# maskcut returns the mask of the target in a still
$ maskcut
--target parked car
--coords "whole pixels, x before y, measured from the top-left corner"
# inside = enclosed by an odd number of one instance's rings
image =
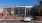
[[[22,21],[32,21],[33,18],[30,16],[24,16],[24,20]]]

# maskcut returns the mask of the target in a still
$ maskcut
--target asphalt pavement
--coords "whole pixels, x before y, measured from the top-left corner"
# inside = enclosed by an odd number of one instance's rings
[[[33,23],[31,22],[26,22],[18,21],[10,20],[12,21],[8,20],[4,20],[0,21],[0,23]]]
[[[8,20],[4,20],[0,21],[0,23],[42,23],[42,22],[33,21],[29,22],[24,22],[20,21],[10,20],[12,21]]]

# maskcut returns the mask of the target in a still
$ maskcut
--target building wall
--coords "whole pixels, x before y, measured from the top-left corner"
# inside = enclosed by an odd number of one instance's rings
[[[6,8],[3,8],[3,16],[6,16]]]
[[[2,18],[7,19],[16,19],[16,20],[18,19],[21,20],[19,19],[23,20],[23,16],[25,15],[25,7],[17,7],[18,9],[18,11],[16,11],[17,12],[19,13],[20,17],[19,15],[17,18],[15,13],[14,15],[15,11],[15,8],[13,7],[12,6],[9,10],[10,14],[8,16],[7,13],[7,9],[5,8],[3,8],[3,12],[1,13],[0,14],[0,19],[2,16]],[[3,16],[2,15],[3,13]],[[17,10],[17,9],[16,9],[16,10]]]

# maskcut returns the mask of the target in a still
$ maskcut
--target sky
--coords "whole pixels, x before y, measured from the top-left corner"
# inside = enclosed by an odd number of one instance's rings
[[[37,0],[36,0],[0,0],[0,6],[16,6],[14,5],[21,6],[25,6],[23,5],[28,6],[34,5],[39,3],[38,2]]]

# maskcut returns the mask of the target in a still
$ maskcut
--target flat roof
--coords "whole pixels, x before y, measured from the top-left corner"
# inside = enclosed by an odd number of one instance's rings
[[[28,8],[32,8],[34,6],[15,6],[18,7],[23,7]]]
[[[0,6],[0,8],[5,8],[16,7],[23,7],[30,8],[34,6]]]

